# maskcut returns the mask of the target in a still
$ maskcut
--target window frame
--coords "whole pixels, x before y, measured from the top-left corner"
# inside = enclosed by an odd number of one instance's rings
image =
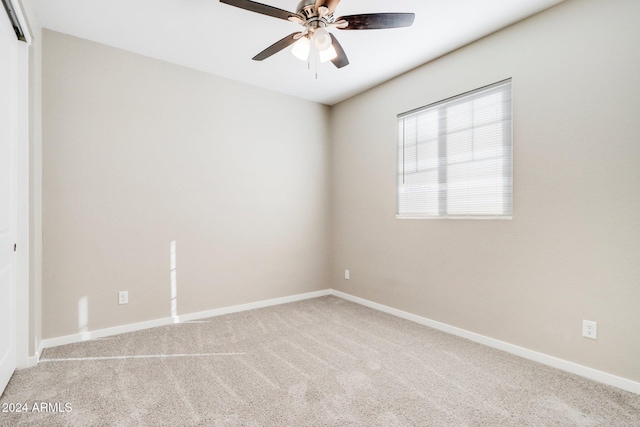
[[[514,150],[513,127],[513,82],[511,77],[440,100],[412,110],[398,114],[396,123],[399,124],[401,119],[418,114],[422,111],[432,110],[440,105],[447,104],[447,107],[469,102],[468,98],[476,94],[506,85],[509,86],[508,114],[509,128],[509,136],[508,153],[502,158],[508,158],[510,171],[508,185],[511,190],[508,195],[508,201],[510,205],[510,213],[506,214],[449,214],[445,205],[443,210],[439,203],[438,215],[423,213],[400,213],[400,195],[401,177],[404,176],[405,162],[400,156],[405,154],[405,149],[400,150],[400,144],[404,145],[405,139],[398,126],[397,131],[398,139],[396,147],[396,219],[487,219],[512,220],[514,214],[513,175],[513,154]],[[438,165],[430,169],[439,173],[439,185],[446,181],[447,168],[450,166],[448,162],[444,165]],[[441,131],[436,138],[441,153],[443,143]],[[442,119],[441,115],[442,109],[433,110],[439,114],[438,120]],[[448,189],[441,189],[438,191],[448,193]],[[446,139],[443,145],[446,152]],[[402,174],[399,168],[402,163]],[[505,119],[499,122],[504,123]],[[465,162],[472,162],[472,159]]]

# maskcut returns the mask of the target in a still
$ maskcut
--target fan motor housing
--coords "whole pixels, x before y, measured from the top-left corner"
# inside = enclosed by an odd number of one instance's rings
[[[316,1],[314,0],[302,0],[298,3],[297,10],[299,12],[305,8],[305,7],[312,6],[315,8],[315,5]]]
[[[303,0],[298,3],[297,9],[297,13],[303,16],[307,19],[311,18],[317,15],[315,8],[315,0]]]

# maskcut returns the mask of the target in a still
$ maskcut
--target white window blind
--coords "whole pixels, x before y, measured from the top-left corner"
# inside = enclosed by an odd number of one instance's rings
[[[508,79],[398,116],[398,142],[397,213],[398,218],[512,218],[512,128],[511,105],[511,80]]]

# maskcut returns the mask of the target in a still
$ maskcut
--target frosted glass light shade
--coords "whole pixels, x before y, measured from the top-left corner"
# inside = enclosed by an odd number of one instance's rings
[[[319,56],[322,63],[335,59],[338,55],[336,50],[332,44],[328,48],[323,51],[319,51]]]
[[[291,52],[294,56],[303,61],[305,61],[308,59],[311,47],[311,41],[306,37],[302,37],[294,44]]]
[[[332,46],[332,40],[330,35],[328,31],[324,28],[320,28],[315,31],[314,36],[314,44],[317,50],[320,52],[327,50],[328,48]]]

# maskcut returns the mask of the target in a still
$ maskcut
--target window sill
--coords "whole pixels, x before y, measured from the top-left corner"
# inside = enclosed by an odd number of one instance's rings
[[[437,216],[433,216],[417,215],[397,214],[395,219],[434,219],[438,220],[445,219],[451,219],[458,220],[462,219],[481,220],[511,220],[514,218],[512,216],[508,216],[486,215],[487,216],[479,215],[457,215]]]

